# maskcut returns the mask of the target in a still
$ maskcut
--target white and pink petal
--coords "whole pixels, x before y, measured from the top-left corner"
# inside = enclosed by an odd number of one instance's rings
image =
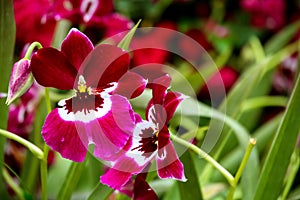
[[[79,103],[70,103],[71,100],[76,101],[76,96],[71,99],[60,101],[59,104],[62,107],[58,109],[59,116],[65,121],[70,122],[74,122],[75,126],[84,124],[84,129],[83,131],[89,143],[95,145],[94,152],[95,156],[101,159],[110,160],[115,159],[115,155],[122,151],[132,134],[135,124],[135,116],[127,99],[119,95],[111,95],[104,93],[100,93],[101,101],[99,107],[88,110],[81,108],[79,110],[78,106],[72,107],[72,104],[75,105]],[[95,102],[90,102],[91,105],[96,105]],[[100,97],[98,96],[95,101]],[[86,106],[88,104],[82,104]]]
[[[62,157],[69,159],[76,162],[82,162],[86,155],[88,142],[87,139],[83,133],[85,132],[83,123],[79,123],[75,125],[74,121],[66,121],[61,117],[59,113],[58,108],[56,108],[48,115],[45,121],[44,125],[42,129],[42,135],[47,145],[48,145],[54,150],[60,153]]]
[[[184,174],[184,169],[183,165],[179,159],[178,158],[177,154],[171,141],[170,140],[169,144],[158,150],[159,152],[157,155],[156,160],[158,175],[161,178],[171,178],[179,180],[184,182],[187,180]]]

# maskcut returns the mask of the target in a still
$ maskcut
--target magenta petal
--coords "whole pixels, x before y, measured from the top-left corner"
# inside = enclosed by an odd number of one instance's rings
[[[79,70],[80,67],[82,63],[87,56],[93,49],[94,47],[89,38],[78,30],[74,28],[72,28],[62,43],[61,50],[76,69]]]
[[[128,101],[123,97],[118,95],[114,95],[110,97],[111,103],[111,110],[105,115],[99,118],[95,121],[90,122],[87,127],[90,127],[90,132],[92,140],[95,145],[94,155],[100,158],[109,160],[125,146],[133,131],[135,126],[135,118],[131,106]]]
[[[127,71],[129,67],[130,58],[128,53],[117,47],[112,45],[104,44],[100,44],[90,53],[84,61],[80,69],[80,73],[84,75],[85,79],[86,79],[87,85],[96,87],[94,86],[104,87],[108,84],[112,82],[117,82]]]
[[[126,72],[121,78],[118,83],[118,85],[115,91],[113,92],[119,94],[128,98],[134,98],[140,95],[144,90],[147,84],[147,81],[141,76],[135,73],[131,72]]]
[[[159,151],[158,155],[162,156],[157,156],[156,162],[158,170],[158,176],[161,178],[171,178],[176,179],[182,181],[186,181],[187,179],[185,178],[183,165],[179,159],[173,145],[170,140],[169,145],[167,145],[161,149],[159,149]],[[162,153],[160,155],[160,150]]]
[[[87,147],[87,140],[84,135],[79,137],[78,133],[85,133],[84,127],[83,123],[76,122],[76,124],[72,121],[66,121],[61,118],[58,112],[58,108],[56,108],[48,115],[45,121],[44,125],[42,129],[42,135],[47,145],[48,145],[54,150],[58,152],[65,158],[72,160],[76,162],[81,162],[84,160],[87,150],[86,145]],[[59,108],[60,110],[64,108]]]
[[[32,73],[34,77],[40,85],[47,87],[52,87],[63,90],[69,90],[73,88],[77,72],[76,70],[62,53],[57,50],[53,48],[43,48],[33,55],[30,66]]]
[[[128,172],[116,170],[117,169],[110,168],[105,174],[100,177],[100,182],[103,184],[105,184],[114,189],[120,190],[122,187],[124,185],[129,181],[132,176],[132,174]]]

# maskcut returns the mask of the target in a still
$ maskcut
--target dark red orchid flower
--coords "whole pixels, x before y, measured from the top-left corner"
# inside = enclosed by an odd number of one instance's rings
[[[259,28],[264,28],[274,30],[281,28],[285,23],[285,1],[283,0],[241,0],[240,4],[242,5],[240,6],[251,14],[251,21],[253,25]]]
[[[129,150],[117,159],[112,168],[99,178],[101,182],[115,189],[121,189],[122,186],[128,182],[132,175],[140,173],[152,160],[156,160],[158,175],[161,178],[173,178],[182,181],[186,181],[184,173],[183,165],[178,158],[177,154],[170,139],[170,134],[167,126],[175,111],[180,102],[186,97],[180,93],[174,92],[166,92],[171,80],[169,76],[167,75],[156,79],[152,85],[152,93],[153,97],[148,104],[146,111],[146,119],[148,120],[138,122],[134,130]]]
[[[16,41],[18,46],[22,49],[26,44],[38,41],[44,46],[50,46],[53,37],[56,24],[56,21],[51,13],[51,0],[14,0],[14,9],[16,25]]]
[[[75,25],[83,25],[85,28],[85,33],[91,38],[93,42],[97,42],[103,38],[112,36],[120,32],[127,31],[133,27],[133,22],[124,16],[114,12],[113,0],[65,0],[55,0],[54,3],[54,9],[53,7],[55,17],[57,20],[62,19],[67,19],[71,21]],[[102,37],[98,39],[95,35],[95,31]]]
[[[59,107],[53,110],[46,118],[42,131],[42,135],[45,141],[53,150],[57,151],[65,158],[78,162],[83,161],[89,144],[95,144],[94,155],[99,158],[108,160],[125,145],[132,134],[135,124],[134,114],[130,104],[124,96],[129,97],[134,97],[140,94],[143,90],[146,84],[145,80],[140,76],[134,73],[128,71],[130,59],[128,53],[121,49],[115,46],[105,44],[99,45],[94,48],[90,40],[82,33],[76,29],[72,29],[63,42],[60,51],[51,47],[41,49],[34,54],[32,58],[30,67],[33,75],[39,84],[46,87],[53,87],[62,90],[72,90],[76,93],[71,98],[62,100],[58,103]],[[130,79],[130,84],[126,83]]]

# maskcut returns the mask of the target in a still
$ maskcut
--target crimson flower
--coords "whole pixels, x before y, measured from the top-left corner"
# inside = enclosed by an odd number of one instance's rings
[[[11,104],[9,107],[8,121],[7,126],[7,130],[14,133],[18,135],[26,138],[32,130],[32,128],[35,116],[35,111],[42,96],[41,87],[34,83],[27,92],[22,95],[18,104]]]
[[[265,1],[257,0],[241,0],[240,3],[241,7],[247,11],[251,14],[251,23],[255,26],[259,28],[265,28],[269,29],[274,30],[281,28],[285,23],[285,12],[286,4],[284,0],[263,0]]]
[[[155,80],[152,89],[152,93],[153,97],[148,104],[146,111],[146,121],[140,120],[136,125],[130,145],[127,152],[114,162],[114,165],[104,175],[100,177],[100,181],[104,184],[106,184],[112,188],[120,190],[124,184],[128,182],[133,174],[138,174],[154,159],[156,159],[157,170],[159,178],[173,178],[182,181],[186,181],[183,166],[177,155],[173,145],[170,139],[170,133],[167,126],[175,111],[180,102],[185,98],[181,93],[173,92],[168,92],[166,91],[170,84],[171,79],[167,74]]]
[[[85,33],[96,42],[103,38],[112,36],[120,32],[126,31],[133,27],[133,22],[124,16],[114,12],[114,6],[112,0],[66,0],[55,0],[53,5],[54,14],[56,19],[67,19],[71,21],[75,25],[84,25],[85,29]],[[101,38],[97,38],[100,34]],[[94,33],[97,32],[97,35]]]
[[[75,95],[68,99],[61,100],[58,104],[59,107],[54,109],[46,118],[42,131],[42,135],[46,143],[54,150],[58,152],[65,158],[78,162],[83,161],[89,144],[94,144],[94,155],[99,158],[108,160],[125,145],[132,134],[135,124],[134,114],[130,104],[124,96],[130,97],[134,97],[140,94],[143,90],[146,84],[143,78],[138,75],[128,71],[130,59],[128,53],[115,46],[105,44],[99,45],[94,48],[90,40],[82,33],[76,29],[72,29],[63,42],[60,51],[51,47],[41,49],[33,55],[30,66],[33,74],[38,83],[46,87],[53,87],[62,90],[71,90],[75,91]]]
[[[51,9],[52,5],[50,0],[14,0],[14,9],[16,25],[16,41],[19,47],[22,48],[27,44],[35,41],[39,41],[43,46],[50,46],[53,37],[56,24],[56,20],[55,20],[53,15],[51,15]]]

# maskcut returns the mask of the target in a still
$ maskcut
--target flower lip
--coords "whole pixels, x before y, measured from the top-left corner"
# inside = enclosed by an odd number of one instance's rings
[[[143,154],[141,155],[146,156],[150,154],[148,153],[152,153],[156,151],[158,146],[158,132],[152,127],[148,127],[144,129],[139,136],[141,137],[141,140],[139,140],[140,145],[132,149],[133,151],[136,150],[143,152]]]

